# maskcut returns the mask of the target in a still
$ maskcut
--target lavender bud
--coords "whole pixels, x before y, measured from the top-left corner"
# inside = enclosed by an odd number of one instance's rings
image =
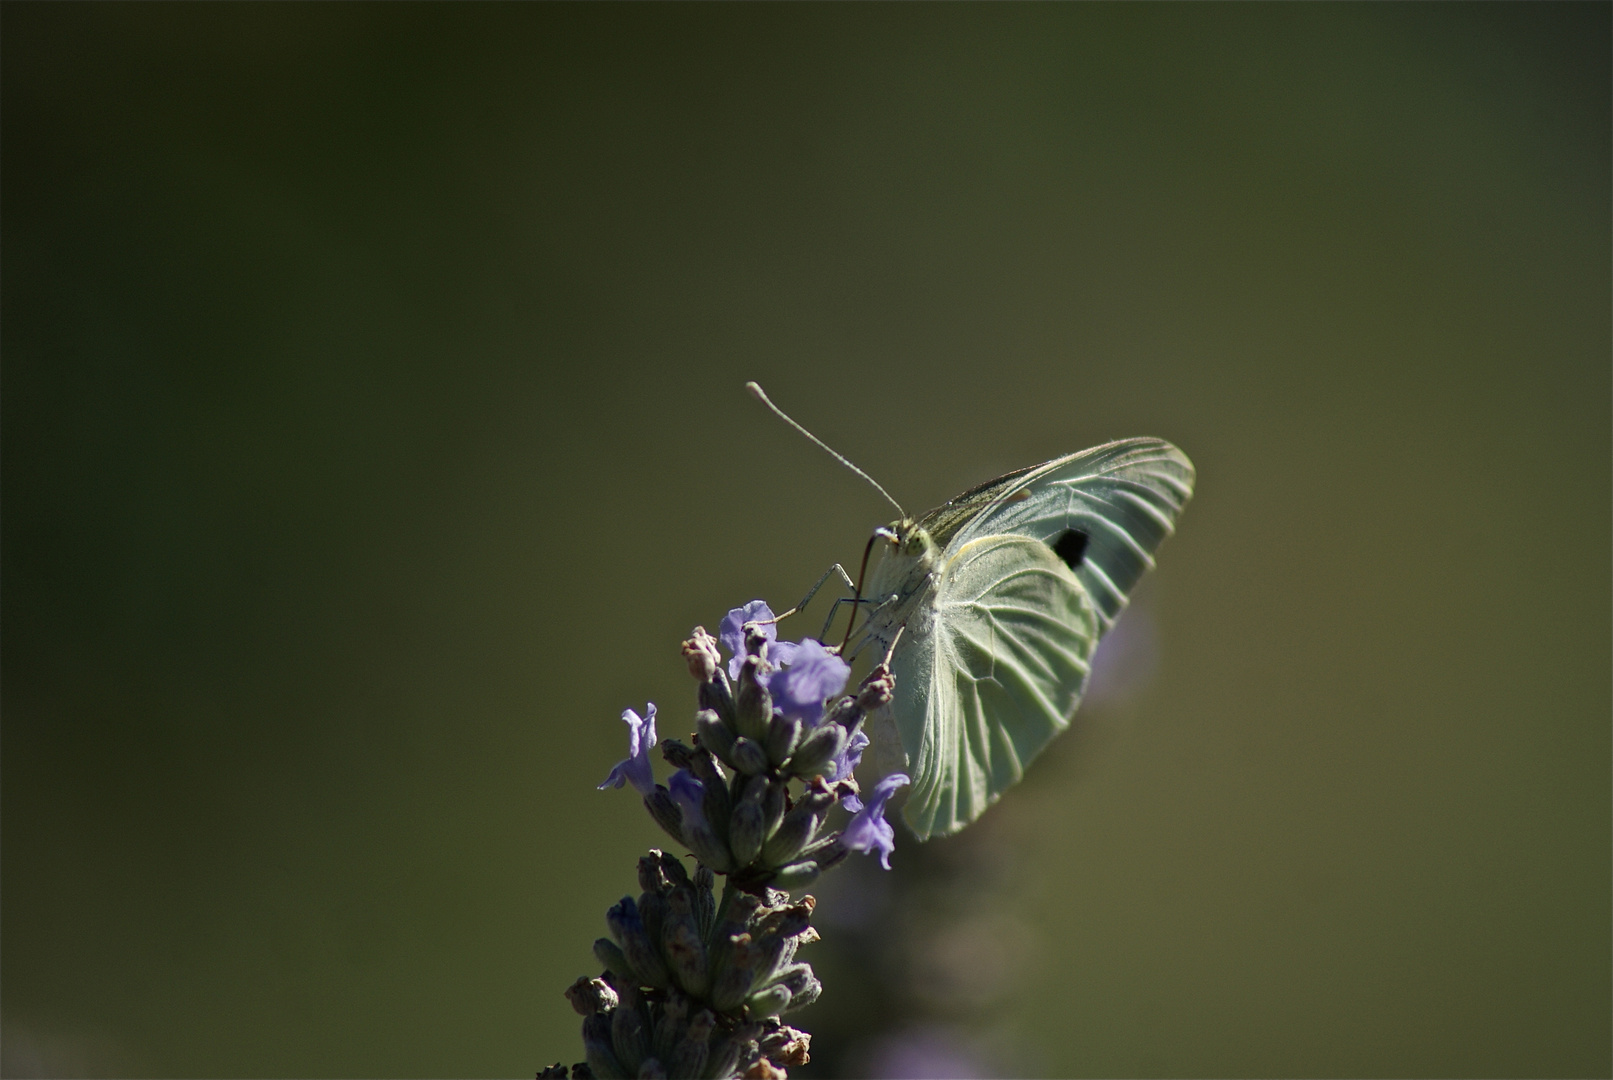
[[[707,1075],[729,1077],[736,1074],[741,1061],[749,1062],[759,1056],[759,1046],[754,1040],[744,1039],[736,1032],[723,1041],[713,1055]]]
[[[705,748],[726,763],[733,764],[732,750],[735,738],[732,730],[721,721],[717,712],[704,708],[696,714],[696,726],[699,745]]]
[[[825,766],[836,758],[844,748],[848,737],[846,729],[837,724],[824,724],[805,738],[789,762],[790,771],[801,776],[812,776],[824,771]]]
[[[766,687],[757,680],[762,659],[754,655],[746,658],[740,672],[738,695],[736,703],[736,728],[739,733],[759,742],[765,742],[769,729],[773,709],[771,697]]]
[[[791,1000],[783,1011],[794,1011],[811,1005],[818,999],[822,991],[822,983],[809,973],[809,981],[798,991],[792,990]]]
[[[810,1061],[809,1049],[811,1036],[807,1033],[787,1026],[782,1026],[763,1037],[760,1041],[760,1048],[772,1061],[781,1066],[788,1067],[802,1066]]]
[[[682,840],[700,860],[717,872],[728,872],[732,866],[731,858],[724,843],[720,840],[706,817],[705,806],[710,804],[711,790],[685,771],[681,770],[671,778],[670,795],[681,811],[683,820]],[[726,826],[727,794],[723,790],[721,798],[725,813],[724,822]]]
[[[746,1003],[752,1018],[775,1016],[790,1004],[791,993],[785,986],[773,985],[753,995]]]
[[[737,934],[730,939],[722,957],[723,963],[714,974],[710,999],[713,1006],[721,1012],[729,1012],[736,1008],[749,996],[758,964],[762,959],[759,951],[752,944],[750,934]]]
[[[715,712],[726,726],[732,729],[736,723],[736,704],[734,698],[734,692],[726,672],[719,668],[711,680],[701,683],[698,692],[698,704],[701,709]]]
[[[732,745],[732,761],[737,770],[751,776],[755,776],[766,771],[769,765],[768,754],[761,744],[746,737],[739,737]]]
[[[792,962],[796,951],[797,942],[794,937],[773,932],[763,934],[756,947],[758,958],[751,987],[756,988],[767,986],[776,980],[778,973]]]
[[[810,857],[819,864],[820,870],[827,870],[839,864],[849,856],[849,850],[843,843],[841,833],[836,832],[805,849],[802,854],[803,858]]]
[[[764,835],[770,837],[776,833],[788,809],[787,784],[781,780],[770,783],[763,805],[764,815]]]
[[[678,739],[663,739],[660,744],[662,755],[667,762],[678,769],[690,770],[696,750]]]
[[[728,1076],[729,1072],[716,1072],[708,1071],[709,1040],[715,1024],[715,1018],[710,1010],[702,1009],[690,1022],[671,1063],[670,1074],[681,1077],[697,1077],[709,1075]]]
[[[821,871],[820,865],[814,861],[804,861],[787,866],[777,871],[771,881],[774,886],[782,889],[791,890],[807,886],[817,879]]]
[[[596,939],[593,948],[593,953],[602,966],[612,975],[624,983],[639,982],[640,976],[628,961],[621,948],[614,942],[607,938]]]
[[[801,737],[802,725],[800,719],[786,718],[781,714],[776,714],[771,718],[766,747],[768,757],[773,765],[782,766],[796,750]]]
[[[669,884],[661,867],[662,852],[658,849],[651,849],[649,853],[638,860],[637,875],[641,890],[647,893],[664,893],[668,890]]]
[[[715,875],[711,869],[704,865],[698,865],[694,879],[697,922],[703,939],[709,935],[715,916],[715,899],[713,893]]]
[[[811,982],[815,981],[815,976],[809,964],[803,963],[789,965],[781,970],[774,976],[774,982],[788,988],[793,996],[806,988]]]
[[[664,1062],[674,1060],[677,1047],[683,1036],[689,1005],[689,998],[675,990],[669,990],[656,1025],[652,1040],[652,1052],[657,1059]]]
[[[850,696],[838,698],[827,711],[825,718],[825,723],[834,723],[851,731],[861,724],[863,717],[863,711],[857,704],[857,698]]]
[[[769,789],[769,783],[766,777],[756,775],[747,782],[743,796],[735,806],[731,819],[729,834],[729,846],[737,866],[744,867],[753,861],[760,852],[765,839],[764,828],[765,824],[763,805]]]
[[[894,695],[895,679],[889,667],[882,663],[872,670],[861,685],[856,700],[858,707],[864,712],[871,712],[890,703]]]
[[[676,981],[687,992],[698,997],[705,994],[709,985],[709,973],[705,945],[699,933],[694,912],[694,897],[692,888],[680,888],[672,894],[668,901],[668,915],[663,936],[663,950]]]
[[[683,841],[681,812],[665,786],[658,784],[650,793],[644,796],[644,803],[652,818],[671,836],[679,842]]]
[[[671,853],[652,849],[659,856],[661,871],[669,885],[669,890],[680,885],[687,885],[691,883],[690,877],[685,869],[681,858]]]
[[[706,820],[714,826],[718,836],[722,838],[731,808],[726,787],[727,779],[711,752],[705,748],[690,748],[676,740],[665,740],[662,751],[669,761],[687,772],[700,782],[704,789],[701,808]],[[688,819],[688,810],[685,806],[685,823]],[[673,794],[677,800],[677,792],[674,787]]]
[[[789,939],[801,937],[811,931],[810,918],[816,906],[816,898],[808,894],[798,901],[776,908],[760,921],[760,926],[765,932]]]
[[[717,642],[703,627],[696,626],[690,639],[683,642],[681,649],[691,675],[700,683],[709,682],[721,667],[721,658]]]
[[[584,1019],[583,1039],[587,1064],[594,1075],[602,1080],[629,1080],[630,1075],[621,1065],[615,1056],[611,1036],[611,1019],[609,1015],[597,1014]]]
[[[621,1003],[611,1014],[611,1037],[613,1050],[618,1061],[631,1075],[636,1074],[639,1066],[649,1050],[649,1029],[637,987],[628,986],[623,989]]]
[[[610,1011],[616,1007],[619,999],[614,989],[602,979],[596,978],[580,977],[564,993],[577,1013],[587,1016]]]
[[[630,897],[625,897],[607,912],[607,924],[623,953],[644,984],[660,988],[667,987],[669,975],[658,951],[650,941],[634,900]]]
[[[762,855],[765,863],[776,866],[789,862],[813,839],[827,809],[834,801],[834,792],[820,779],[816,778],[784,817],[778,828],[764,844]]]
[[[639,914],[645,929],[646,936],[653,947],[659,947],[662,935],[663,922],[666,912],[666,899],[661,893],[643,893],[639,899]]]

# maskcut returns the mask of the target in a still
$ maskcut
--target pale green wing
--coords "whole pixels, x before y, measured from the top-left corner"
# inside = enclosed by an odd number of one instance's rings
[[[1155,438],[1133,438],[1106,444],[1000,478],[930,513],[920,524],[949,551],[982,536],[1008,533],[1034,538],[1059,550],[1090,595],[1106,630],[1124,607],[1130,590],[1153,562],[1152,554],[1173,530],[1175,519],[1191,496],[1196,472],[1186,455],[1169,443]],[[976,511],[963,521],[954,507],[968,499]],[[1082,548],[1077,558],[1070,558],[1076,547]]]
[[[1066,728],[1085,686],[1091,654],[1100,634],[1100,619],[1080,582],[1060,558],[1042,541],[1015,535],[993,535],[964,543],[939,571],[934,601],[910,621],[911,645],[904,641],[891,662],[899,691],[894,713],[913,781],[903,814],[920,839],[955,832],[979,816],[1005,790],[1053,737]]]

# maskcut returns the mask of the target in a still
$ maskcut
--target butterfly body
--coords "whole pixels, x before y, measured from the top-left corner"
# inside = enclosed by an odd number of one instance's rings
[[[891,648],[897,695],[891,707],[913,785],[903,814],[919,838],[953,833],[978,817],[1070,721],[1087,683],[1092,651],[1123,609],[1128,595],[1193,491],[1194,467],[1176,447],[1157,439],[1128,439],[1016,471],[970,490],[916,520],[903,518],[878,533],[886,542],[867,589],[874,606],[857,647]]]

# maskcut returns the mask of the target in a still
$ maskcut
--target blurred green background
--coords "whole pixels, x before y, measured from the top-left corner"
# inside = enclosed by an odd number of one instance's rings
[[[490,1076],[581,1058],[576,1021],[560,991],[593,967],[605,908],[633,886],[634,860],[664,841],[630,793],[592,790],[626,748],[619,710],[655,700],[666,736],[688,731],[692,694],[676,644],[756,595],[782,605],[891,515],[876,495],[765,414],[740,387],[758,378],[779,402],[917,509],[1009,469],[1119,436],[1154,434],[1186,449],[1201,473],[1197,494],[1137,609],[1152,631],[1151,676],[1082,721],[978,827],[1004,870],[986,913],[997,937],[953,929],[968,957],[1009,966],[987,990],[941,1014],[897,1001],[866,1005],[985,1046],[985,1071],[1086,1075],[1582,1076],[1610,1074],[1610,6],[3,6],[3,978],[5,1072],[227,1076]],[[829,879],[818,1076],[867,1070],[881,1036],[846,1012],[875,994],[836,976]],[[907,842],[869,889],[913,888],[916,869],[945,859]]]

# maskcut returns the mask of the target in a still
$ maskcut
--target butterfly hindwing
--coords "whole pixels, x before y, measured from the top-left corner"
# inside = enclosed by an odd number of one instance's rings
[[[928,693],[905,695],[896,717],[915,781],[904,811],[909,824],[921,838],[954,832],[975,819],[1021,776],[1026,765],[1067,725],[1084,687],[1101,623],[1084,589],[1065,563],[1042,542],[1016,535],[984,536],[961,546],[940,571],[932,621],[911,648],[899,649],[893,663],[898,686],[927,687]]]

